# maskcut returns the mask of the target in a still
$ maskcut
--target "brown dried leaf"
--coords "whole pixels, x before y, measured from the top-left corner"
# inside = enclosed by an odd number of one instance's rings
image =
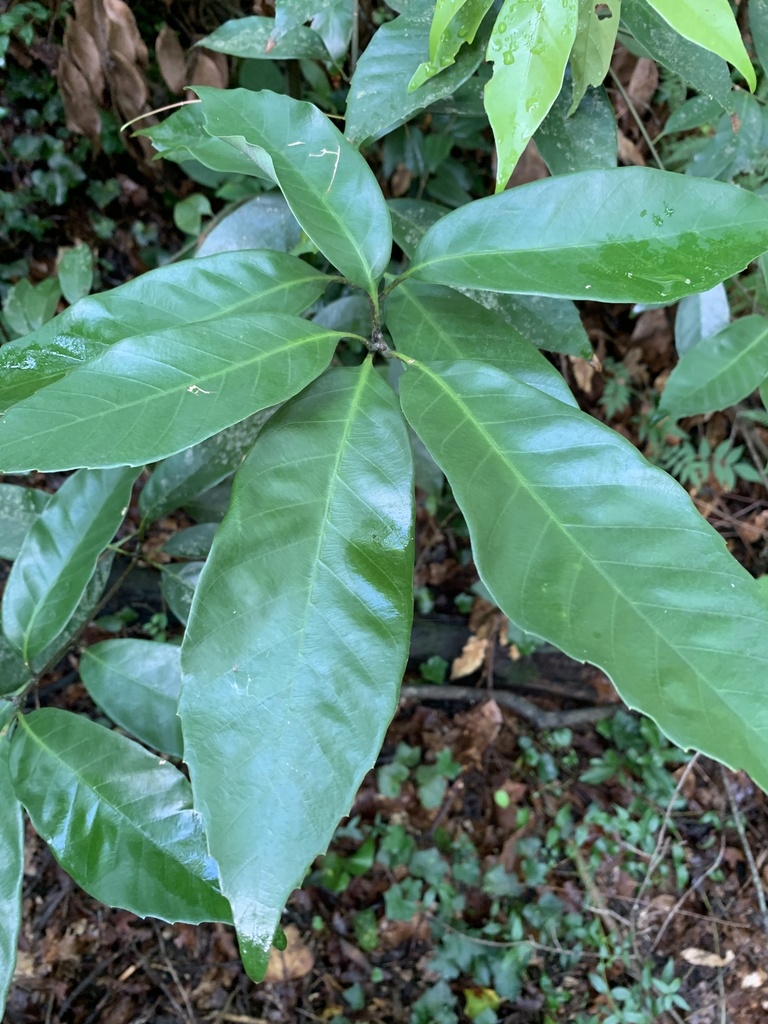
[[[627,92],[635,107],[641,112],[648,108],[651,100],[658,87],[659,77],[658,68],[654,61],[648,58],[639,58],[633,71],[627,88]]]
[[[196,50],[194,54],[194,62],[186,84],[195,85],[200,85],[223,89],[228,86],[228,68],[224,54],[215,54],[208,51]]]
[[[91,34],[84,23],[68,17],[66,21],[66,26],[63,41],[64,58],[72,60],[76,65],[84,77],[97,102],[103,97],[104,87],[104,76],[102,68],[102,60],[96,40]]]
[[[312,969],[314,965],[314,956],[301,938],[297,927],[289,923],[284,929],[287,942],[285,950],[272,949],[270,956],[264,981],[270,983],[280,982],[299,979],[307,975]]]
[[[502,617],[500,611],[496,606],[482,598],[476,597],[469,616],[468,625],[470,632],[484,638],[490,637],[499,628],[499,621]]]
[[[618,130],[618,159],[621,165],[625,165],[646,166],[646,161],[638,146],[620,130]]]
[[[455,721],[462,731],[461,749],[457,751],[457,755],[464,766],[471,761],[479,770],[483,754],[497,739],[503,720],[499,705],[493,700],[489,700],[456,717]]]
[[[724,957],[706,950],[694,947],[689,947],[682,950],[681,955],[684,960],[691,965],[699,967],[720,968],[727,966],[734,960],[735,956],[733,950],[726,950]]]
[[[110,53],[113,57],[120,55],[130,64],[138,64],[145,68],[148,61],[148,51],[138,31],[136,20],[128,4],[121,0],[102,0],[104,12],[106,17],[108,45]]]
[[[580,390],[588,394],[591,392],[594,379],[596,372],[595,367],[589,362],[579,357],[569,356],[568,357],[575,380]]]
[[[163,78],[170,91],[175,94],[181,93],[188,82],[186,60],[184,52],[177,35],[166,23],[158,34],[155,44],[155,52],[159,69]]]
[[[147,101],[149,93],[146,81],[137,68],[120,53],[114,53],[108,76],[108,81],[113,103],[117,108],[122,118],[126,121],[132,119],[147,109]]]
[[[452,663],[450,676],[451,680],[463,678],[477,670],[484,663],[488,647],[489,639],[471,635],[465,644],[461,653]]]
[[[84,75],[68,56],[64,55],[59,65],[57,78],[64,106],[67,127],[70,131],[87,136],[94,146],[98,147],[101,129],[100,115],[90,87]]]

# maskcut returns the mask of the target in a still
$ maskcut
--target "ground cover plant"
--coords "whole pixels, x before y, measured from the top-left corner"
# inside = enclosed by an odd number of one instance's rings
[[[7,483],[1,496],[17,529],[2,554],[15,560],[2,601],[4,861],[3,972],[9,981],[19,922],[23,808],[73,879],[108,904],[173,921],[233,921],[249,974],[262,977],[285,901],[327,843],[376,756],[396,704],[408,649],[413,597],[414,446],[422,464],[445,475],[469,530],[475,564],[488,593],[517,627],[607,671],[627,703],[651,716],[668,736],[766,780],[762,673],[768,653],[768,614],[760,588],[697,513],[686,492],[617,433],[583,412],[545,352],[585,355],[573,300],[657,304],[706,293],[768,251],[768,210],[762,197],[728,182],[616,164],[601,83],[621,23],[636,45],[665,60],[732,114],[736,101],[725,59],[754,86],[756,76],[727,3],[711,4],[706,18],[688,5],[664,3],[463,5],[412,2],[377,31],[350,76],[344,135],[316,105],[268,90],[195,88],[198,100],[147,132],[163,156],[256,180],[255,206],[298,228],[287,249],[235,249],[169,265],[103,295],[80,299],[61,315],[0,348],[0,472],[14,475],[75,470],[51,497]],[[106,583],[115,552],[140,541],[148,523],[220,485],[237,469],[224,520],[176,543],[192,560],[164,572],[168,602],[187,623],[183,644],[115,639],[85,653],[81,675],[97,703],[134,739],[57,708],[26,709],[27,692],[90,615]],[[429,194],[456,208],[416,199],[387,201],[358,147],[397,132],[408,117],[485,80],[484,107],[496,144],[496,194],[468,202],[445,150],[430,132],[413,136],[422,166],[445,172]],[[745,317],[691,349],[670,378],[659,412],[683,417],[722,408],[750,395],[766,378],[764,317]],[[239,19],[205,39],[207,48],[254,59],[342,60],[349,30],[343,14],[307,7],[299,17]],[[534,132],[554,176],[505,191],[506,180]],[[136,529],[124,527],[134,483],[148,464]],[[492,78],[478,70],[486,53],[493,64]]]

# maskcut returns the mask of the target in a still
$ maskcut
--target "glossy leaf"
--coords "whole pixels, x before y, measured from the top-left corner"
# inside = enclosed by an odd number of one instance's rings
[[[662,395],[659,407],[659,413],[671,413],[676,417],[712,412],[730,407],[748,396],[768,378],[768,319],[762,316],[750,315],[734,321],[717,334],[704,339],[684,354],[669,376]]]
[[[454,63],[456,55],[464,44],[472,43],[483,19],[492,5],[493,0],[438,0],[430,29],[429,40],[429,60],[420,65],[409,84],[409,91],[412,91]]]
[[[134,135],[149,137],[160,157],[181,164],[194,159],[213,171],[254,176],[268,180],[269,176],[259,168],[246,156],[220,140],[212,138],[204,132],[204,117],[201,104],[195,103],[183,107],[158,124],[134,131]]]
[[[58,260],[57,273],[62,292],[67,301],[72,305],[91,291],[93,277],[93,258],[91,250],[87,243],[82,243],[74,247],[63,250]]]
[[[290,59],[331,60],[320,36],[310,28],[300,25],[292,27],[275,40],[275,20],[268,17],[255,16],[232,19],[224,23],[212,33],[200,40],[198,44],[210,50],[244,58],[280,60]]]
[[[298,392],[326,367],[341,336],[296,317],[264,313],[247,317],[229,317],[151,332],[117,342],[82,367],[11,407],[0,422],[0,472],[39,470],[43,472],[80,466],[102,467],[153,462],[180,451]]]
[[[81,679],[93,700],[113,721],[156,750],[179,758],[184,754],[180,720],[176,714],[181,684],[180,647],[170,644],[138,639],[114,639],[88,646],[80,659]]]
[[[245,153],[267,172],[280,187],[296,219],[321,252],[351,281],[372,293],[389,260],[392,241],[389,213],[374,174],[363,159],[326,116],[311,104],[266,91],[255,93],[244,89],[228,90],[196,88],[203,102],[206,131]]]
[[[24,833],[22,808],[13,790],[8,763],[9,744],[7,736],[0,733],[0,963],[0,1020],[4,1017],[6,998],[14,973],[21,922],[22,902],[22,888],[24,877]],[[13,709],[8,707],[0,715],[0,727],[5,728]]]
[[[573,77],[573,93],[569,112],[573,113],[578,107],[590,86],[597,87],[601,85],[609,69],[618,30],[621,11],[621,0],[607,0],[599,10],[595,0],[578,0],[578,20],[576,36],[570,57],[570,65]]]
[[[560,93],[566,66],[575,39],[578,16],[578,0],[505,0],[494,26],[488,46],[487,57],[493,64],[493,76],[485,87],[485,107],[495,138],[497,154],[496,192],[504,189],[523,151]]]
[[[320,308],[313,318],[313,322],[332,329],[365,337],[370,337],[372,325],[370,300],[360,292],[343,296]]]
[[[49,493],[33,488],[10,484],[0,483],[0,558],[11,560],[16,558],[26,535],[50,497]]]
[[[197,586],[204,563],[200,561],[194,561],[179,565],[170,565],[165,567],[162,574],[161,585],[163,597],[170,609],[179,621],[185,625],[188,621],[195,590]]]
[[[33,677],[32,671],[25,665],[21,656],[15,648],[0,631],[0,695],[6,695],[10,694],[31,682]]]
[[[0,347],[0,411],[96,358],[110,346],[129,337],[153,336],[164,329],[230,316],[244,316],[261,312],[299,314],[323,293],[329,279],[293,256],[277,252],[243,251],[177,263],[152,271],[103,295],[86,298],[29,337]]]
[[[277,192],[254,197],[241,205],[207,232],[201,241],[196,256],[201,257],[221,252],[256,248],[288,252],[298,245],[301,237],[301,229],[282,195]]]
[[[728,0],[645,0],[649,5],[658,12],[671,27],[684,38],[725,59],[740,71],[753,92],[756,87],[756,75],[742,40],[740,31]]]
[[[675,347],[679,357],[701,341],[717,333],[727,326],[730,320],[730,309],[725,287],[722,283],[707,291],[684,297],[678,305],[675,320]]]
[[[551,173],[555,175],[587,170],[616,167],[618,146],[615,114],[607,94],[603,88],[588,90],[574,114],[569,112],[572,85],[567,74],[562,90],[536,134],[535,139],[539,151]]]
[[[494,601],[521,628],[551,642],[574,659],[594,663],[610,675],[626,703],[655,719],[669,738],[684,748],[692,746],[750,774],[759,785],[768,786],[768,758],[765,747],[768,713],[763,694],[768,654],[768,612],[755,581],[728,553],[722,540],[702,518],[684,490],[661,470],[651,467],[628,441],[599,422],[494,368],[465,363],[428,369],[418,364],[408,368],[401,382],[401,399],[406,415],[446,474],[469,528],[475,564]]]
[[[475,202],[444,217],[427,232],[418,247],[410,273],[422,279],[451,286],[619,302],[667,302],[710,287],[742,269],[768,247],[768,207],[762,199],[734,186],[643,168],[629,167],[603,171],[591,171],[538,181]]]
[[[622,20],[626,23],[635,39],[647,51],[647,55],[672,72],[679,75],[695,89],[718,102],[729,113],[733,108],[733,92],[729,69],[725,60],[680,36],[667,23],[645,0],[622,0]]]
[[[368,360],[362,367],[331,370],[273,417],[238,474],[230,511],[217,535],[198,588],[182,651],[183,684],[180,711],[196,806],[200,809],[251,974],[263,974],[270,944],[285,901],[316,855],[325,850],[340,817],[346,814],[366,770],[373,763],[394,709],[408,650],[412,604],[412,463],[408,433],[392,392]],[[290,843],[275,842],[276,835],[290,836]]]
[[[577,356],[586,359],[592,358],[593,350],[588,336],[583,326],[577,309],[571,301],[536,295],[515,295],[471,289],[461,289],[463,293],[484,307],[496,312],[529,342],[544,350]]]
[[[2,630],[28,665],[61,633],[77,607],[95,570],[97,559],[112,539],[128,508],[132,486],[137,474],[134,469],[82,471],[68,478],[49,500],[25,538],[7,581],[2,602]]]
[[[358,146],[377,139],[405,123],[418,113],[440,100],[453,95],[459,87],[471,77],[483,61],[490,31],[489,21],[483,24],[472,44],[462,47],[452,65],[417,89],[409,92],[409,84],[428,51],[430,26],[434,9],[434,0],[414,0],[405,13],[381,26],[376,32],[357,63],[347,98],[346,123],[346,136],[352,144]]]
[[[426,363],[451,360],[476,360],[499,367],[534,387],[538,388],[571,405],[577,404],[562,376],[539,351],[512,328],[500,314],[480,306],[469,298],[443,287],[409,282],[397,288],[388,299],[385,308],[385,321],[398,350],[405,355]]]
[[[60,864],[83,889],[106,904],[172,922],[231,921],[228,904],[218,891],[215,863],[208,854],[200,817],[192,807],[190,786],[183,774],[134,742],[83,717],[47,707],[20,718],[11,743],[10,764],[16,795],[25,807],[37,832],[45,839]]]
[[[768,0],[749,0],[748,10],[749,20],[749,29],[757,56],[764,73],[768,67]]]
[[[144,521],[153,521],[184,505],[187,500],[195,497],[215,486],[232,474],[239,466],[272,412],[271,408],[259,412],[194,446],[169,457],[156,465],[139,498],[139,507]]]
[[[394,241],[402,250],[405,256],[411,259],[425,231],[449,212],[448,208],[429,201],[404,198],[387,200],[391,216]]]

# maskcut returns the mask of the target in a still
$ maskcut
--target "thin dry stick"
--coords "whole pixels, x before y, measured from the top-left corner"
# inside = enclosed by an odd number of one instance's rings
[[[735,826],[739,836],[750,871],[751,878],[753,883],[765,933],[768,938],[768,908],[766,901],[764,889],[744,827],[743,818],[737,805],[733,789],[725,769],[721,764],[720,771],[722,780],[734,820]]]
[[[657,934],[649,952],[653,953],[658,946],[669,925],[684,903],[692,893],[698,890],[709,875],[710,876],[720,866],[725,850],[725,837],[721,835],[721,840],[720,849],[715,860],[702,875],[698,877],[692,885],[685,891],[668,913]]]
[[[613,81],[626,104],[628,109],[636,123],[657,165],[661,170],[665,170],[664,165],[649,134],[632,101],[613,69],[609,67],[609,73]]]

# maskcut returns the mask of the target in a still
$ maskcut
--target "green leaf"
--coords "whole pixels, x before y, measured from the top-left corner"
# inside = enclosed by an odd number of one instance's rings
[[[94,572],[98,558],[112,539],[128,508],[132,486],[137,474],[135,468],[103,471],[81,471],[68,478],[49,500],[26,536],[7,581],[2,602],[2,629],[28,666],[62,632],[78,605]]]
[[[707,291],[684,297],[678,305],[675,320],[675,346],[678,356],[684,355],[687,350],[692,348],[704,339],[716,334],[728,325],[730,318],[730,309],[725,287],[722,283]]]
[[[363,159],[325,115],[311,104],[266,91],[255,93],[244,89],[226,90],[198,87],[197,91],[203,102],[206,131],[246,154],[278,184],[298,222],[322,253],[350,280],[372,293],[390,258],[392,241],[389,213],[374,174]]]
[[[386,200],[391,216],[394,241],[400,247],[407,258],[411,259],[424,233],[435,223],[449,212],[448,208],[428,201],[404,198]]]
[[[205,234],[195,255],[202,257],[225,251],[234,251],[251,248],[260,248],[288,252],[298,245],[301,238],[301,229],[284,198],[279,192],[257,196],[246,202],[220,221]]]
[[[60,864],[83,889],[106,904],[173,922],[232,921],[228,905],[218,890],[216,865],[208,854],[200,817],[193,808],[189,783],[181,772],[130,740],[75,714],[47,707],[20,718],[11,743],[10,764],[16,795],[25,807],[37,832],[45,839]]]
[[[265,408],[277,404],[302,389],[326,367],[341,336],[296,317],[264,313],[247,317],[230,317],[157,331],[119,341],[82,367],[11,407],[0,422],[0,472],[25,472],[35,468],[43,472],[80,466],[101,467],[138,465],[159,460],[184,449]]]
[[[69,303],[73,304],[88,294],[92,286],[93,276],[93,259],[91,249],[85,242],[72,248],[68,248],[62,251],[59,257],[57,270],[59,282],[64,296]]]
[[[399,352],[424,362],[470,359],[497,366],[534,387],[539,388],[566,403],[578,406],[563,378],[546,358],[531,344],[515,331],[499,313],[482,307],[470,299],[443,287],[407,282],[395,289],[388,299],[385,308],[385,321]]]
[[[273,410],[263,410],[192,447],[169,457],[156,465],[139,498],[139,508],[144,521],[156,520],[183,506],[187,500],[194,498],[223,481],[237,469]]]
[[[226,143],[206,135],[204,128],[204,117],[201,104],[195,103],[183,107],[158,124],[134,131],[133,135],[149,137],[159,156],[176,163],[184,163],[190,160],[196,160],[213,171],[254,176],[268,180],[268,175],[259,168],[245,155],[235,150]]]
[[[212,210],[209,198],[201,193],[194,193],[181,200],[174,205],[173,214],[174,223],[179,230],[185,233],[196,236],[200,233],[203,216],[212,216]],[[248,246],[240,246],[244,248]]]
[[[203,560],[208,556],[218,524],[209,522],[178,530],[163,544],[162,549],[165,553],[173,557]]]
[[[571,91],[569,76],[567,74],[560,94],[536,133],[535,142],[552,175],[564,174],[581,171],[616,167],[618,147],[615,114],[607,93],[603,88],[589,89],[574,114],[569,112]]]
[[[21,335],[25,335],[36,330],[54,316],[61,294],[61,290],[57,276],[53,277],[33,286],[27,279],[23,279],[17,284],[10,288],[3,302],[3,312],[8,323],[12,330]]]
[[[680,36],[648,5],[647,0],[622,0],[622,20],[650,57],[669,70],[680,76],[696,90],[717,101],[726,111],[731,112],[733,108],[733,90],[728,66],[723,59]]]
[[[30,669],[24,665],[23,660],[17,651],[10,643],[1,631],[0,633],[0,695],[6,695],[10,694],[31,682],[33,675]]]
[[[161,586],[163,597],[172,612],[181,623],[186,624],[189,618],[194,593],[197,586],[204,563],[200,561],[194,561],[179,565],[169,565],[164,568],[161,581]]]
[[[418,113],[438,101],[450,96],[473,75],[483,60],[490,31],[489,21],[482,25],[473,43],[463,47],[452,65],[417,89],[409,92],[409,84],[428,51],[430,26],[434,7],[432,0],[418,1],[410,4],[405,14],[383,25],[376,31],[357,64],[347,97],[346,136],[353,145],[375,140],[405,123]]]
[[[728,0],[647,0],[648,4],[682,37],[721,57],[738,69],[753,92],[756,87],[756,75],[741,37],[740,31]]]
[[[573,658],[599,666],[610,675],[626,703],[652,717],[672,740],[684,748],[693,746],[731,765],[745,769],[759,785],[768,785],[768,763],[764,739],[768,725],[768,708],[762,698],[768,654],[768,613],[754,579],[729,555],[722,540],[700,516],[686,492],[662,471],[650,466],[630,443],[609,428],[495,368],[466,363],[440,367],[410,366],[401,381],[401,399],[406,415],[446,474],[469,528],[475,564],[494,601],[520,627],[551,642]]]
[[[569,113],[573,113],[579,106],[589,86],[597,87],[601,85],[609,69],[618,30],[621,11],[621,0],[609,0],[601,6],[600,13],[594,0],[578,0],[578,20],[576,36],[570,57],[570,64],[573,77],[573,93]]]
[[[407,654],[412,610],[412,469],[409,437],[393,394],[367,359],[363,367],[332,369],[271,419],[237,476],[231,508],[217,535],[198,588],[182,651],[182,691],[180,710],[195,800],[205,820],[210,850],[218,860],[223,892],[229,897],[250,971],[263,973],[271,940],[285,901],[317,854],[323,852],[369,766],[373,763],[394,709]],[[277,834],[292,837],[289,843],[275,843]],[[242,603],[242,594],[249,594],[247,615]],[[239,784],[230,785],[235,765]]]
[[[573,355],[589,360],[593,355],[593,349],[575,306],[571,301],[536,295],[512,295],[472,289],[462,289],[462,293],[484,307],[499,313],[505,321],[532,344],[547,351]]]
[[[280,60],[291,59],[302,59],[331,61],[330,56],[320,36],[310,28],[299,25],[282,34],[276,41],[272,38],[275,32],[275,19],[257,16],[230,19],[213,32],[199,41],[198,45],[213,51],[244,58]]]
[[[749,20],[749,29],[754,47],[764,74],[768,68],[768,0],[749,0],[748,12]]]
[[[102,295],[84,299],[32,335],[0,347],[0,411],[100,355],[109,346],[130,337],[140,337],[170,328],[228,316],[244,316],[261,312],[299,314],[320,296],[330,280],[296,257],[277,252],[249,251],[222,254],[162,267]]]
[[[478,201],[454,211],[436,223],[423,237],[408,273],[428,281],[460,287],[620,302],[671,302],[689,293],[706,289],[742,269],[768,247],[768,206],[763,199],[734,186],[645,168],[630,167],[601,171],[591,171],[538,181]]]
[[[715,133],[708,138],[705,146],[694,153],[686,168],[686,173],[698,176],[732,180],[737,174],[750,173],[763,163],[765,151],[764,134],[764,121],[762,105],[756,98],[744,90],[734,94],[734,114],[722,114],[717,123]],[[738,124],[738,130],[734,130],[734,124]]]
[[[2,803],[0,810],[0,1020],[4,1017],[6,998],[14,973],[21,922],[22,902],[22,886],[24,878],[24,833],[22,808],[13,791],[8,762],[9,745],[7,736],[0,734],[0,792]],[[8,715],[7,711],[0,720],[3,726],[7,724],[4,720]]]
[[[180,648],[175,645],[140,639],[114,639],[86,647],[80,661],[81,679],[93,700],[112,720],[146,744],[166,754],[180,758],[184,752],[180,720],[176,714],[181,684]]]
[[[493,62],[493,76],[485,87],[485,108],[495,137],[497,153],[496,192],[504,190],[524,149],[547,114],[560,91],[566,66],[575,38],[578,19],[578,0],[505,0],[492,32],[486,57]]]
[[[768,377],[768,319],[756,314],[737,319],[718,333],[702,340],[684,354],[668,378],[659,405],[659,413],[672,413],[676,418],[725,409],[744,399],[759,387]]]
[[[429,40],[429,60],[421,64],[415,73],[409,85],[409,91],[412,91],[443,70],[453,64],[457,53],[463,45],[472,43],[483,20],[494,0],[438,0],[430,29]]]
[[[46,492],[29,487],[0,483],[0,558],[11,560],[16,558],[26,535],[51,496]]]

